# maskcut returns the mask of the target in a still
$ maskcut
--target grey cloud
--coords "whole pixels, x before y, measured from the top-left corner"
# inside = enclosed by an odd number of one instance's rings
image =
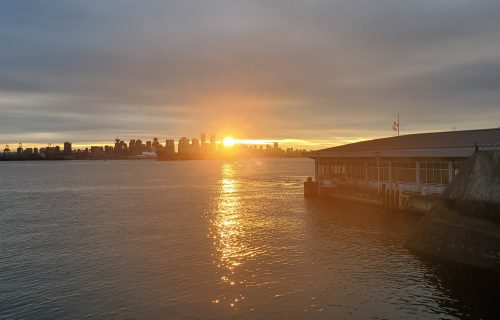
[[[408,130],[414,131],[467,126],[497,126],[494,119],[498,114],[499,61],[492,58],[500,54],[500,3],[496,1],[397,1],[393,0],[305,1],[8,1],[2,2],[0,15],[0,134],[21,134],[29,137],[29,132],[44,132],[75,139],[87,134],[104,139],[120,134],[166,134],[193,135],[202,130],[236,127],[255,138],[323,138],[364,132],[383,135],[398,110],[408,121]],[[41,94],[55,97],[50,102],[28,99],[21,106],[2,99],[2,93],[19,97]],[[0,143],[9,142],[0,136]]]

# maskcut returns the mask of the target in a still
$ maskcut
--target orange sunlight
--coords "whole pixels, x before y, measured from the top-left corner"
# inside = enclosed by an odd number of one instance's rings
[[[241,144],[248,145],[262,145],[269,144],[275,142],[280,142],[280,140],[271,140],[259,139],[261,140],[255,139],[234,139],[233,137],[229,136],[227,137],[226,137],[222,140],[222,144],[226,147],[231,147],[235,145]]]
[[[235,145],[235,140],[231,137],[225,137],[223,140],[223,145],[226,147],[231,147]]]

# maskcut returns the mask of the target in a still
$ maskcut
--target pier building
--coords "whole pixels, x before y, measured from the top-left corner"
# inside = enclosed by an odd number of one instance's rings
[[[461,169],[465,161],[478,150],[491,151],[500,151],[500,128],[488,129],[412,134],[364,141],[325,149],[311,152],[309,156],[315,160],[315,181],[308,179],[304,186],[306,195],[311,194],[373,204],[396,209],[408,209],[416,211],[427,211],[436,199],[445,189]]]

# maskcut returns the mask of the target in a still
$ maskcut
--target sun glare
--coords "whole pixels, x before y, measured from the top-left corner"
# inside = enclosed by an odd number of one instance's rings
[[[236,141],[231,137],[227,137],[223,139],[223,145],[227,147],[230,147],[235,145]]]

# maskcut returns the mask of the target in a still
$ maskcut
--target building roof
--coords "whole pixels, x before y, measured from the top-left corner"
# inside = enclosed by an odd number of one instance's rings
[[[378,155],[381,157],[439,157],[443,158],[454,157],[469,157],[475,150],[475,144],[481,150],[496,150],[500,151],[500,128],[488,129],[426,133],[418,134],[413,134],[377,139],[364,141],[320,150],[312,152],[310,157],[314,158],[323,157],[347,157],[351,158],[364,157],[374,157]]]

